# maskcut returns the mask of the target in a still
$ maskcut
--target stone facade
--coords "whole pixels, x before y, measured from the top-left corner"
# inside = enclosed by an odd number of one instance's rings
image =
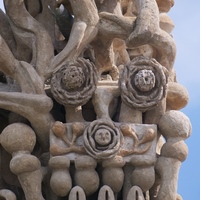
[[[0,199],[11,200],[107,200],[178,200],[183,199],[177,193],[178,172],[182,162],[186,159],[188,152],[187,145],[183,142],[191,135],[191,122],[180,110],[188,104],[188,94],[186,89],[176,81],[176,74],[173,66],[176,54],[175,42],[171,35],[174,25],[167,13],[174,4],[174,0],[42,0],[4,0],[6,13],[0,12],[0,115],[1,119],[0,130],[1,155],[0,180]]]

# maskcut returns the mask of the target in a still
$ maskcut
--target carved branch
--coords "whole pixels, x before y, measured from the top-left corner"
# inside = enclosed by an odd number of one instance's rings
[[[113,14],[112,13],[102,12],[100,14],[101,23],[99,25],[99,33],[101,36],[103,42],[108,34],[111,40],[115,37],[126,39],[126,43],[128,47],[132,48],[140,46],[145,44],[149,44],[155,48],[157,52],[157,56],[156,58],[159,63],[167,68],[171,72],[174,62],[176,54],[176,46],[174,41],[172,37],[166,32],[159,28],[159,12],[157,4],[155,0],[136,0],[136,5],[138,12],[137,18],[130,18]],[[108,44],[108,42],[105,43]]]
[[[15,26],[21,30],[33,34],[32,38],[33,40],[32,44],[33,52],[33,58],[35,57],[36,58],[35,65],[36,70],[41,78],[43,79],[47,77],[47,69],[49,65],[50,61],[54,55],[52,42],[50,37],[49,35],[42,25],[30,15],[26,9],[24,4],[24,0],[18,0],[14,1],[4,0],[5,7],[8,15]]]
[[[68,154],[69,153],[73,153],[82,154],[86,153],[85,149],[84,148],[80,146],[72,145],[69,147],[61,147],[55,144],[56,145],[51,145],[50,150],[51,155],[55,156]]]
[[[21,87],[22,92],[29,93],[33,93],[40,94],[44,93],[43,84],[40,78],[35,70],[31,65],[27,63],[22,61],[20,62],[14,58],[13,54],[12,53],[7,45],[1,35],[0,36],[0,70],[7,75],[11,76],[14,79],[18,82]]]
[[[159,55],[157,56],[157,60],[160,64],[168,69],[169,73],[171,73],[174,63],[176,55],[176,45],[174,40],[171,35],[170,35],[166,32],[160,29],[159,28],[159,32],[156,32],[149,42],[149,44],[156,48],[157,52]]]
[[[53,59],[50,65],[50,70],[53,70],[59,68],[68,61],[71,61],[77,58],[80,54],[84,47],[92,41],[97,34],[98,30],[97,25],[99,18],[97,9],[93,1],[89,0],[70,0],[74,16],[74,24],[73,24],[69,40],[67,44],[63,50]]]
[[[6,74],[10,76],[13,76],[15,72],[17,64],[18,66],[19,64],[19,63],[14,57],[12,53],[4,40],[0,34],[0,70]]]
[[[7,44],[11,50],[13,52],[15,52],[15,53],[12,54],[15,54],[16,52],[16,46],[16,42],[14,38],[13,32],[12,32],[10,24],[8,18],[4,12],[0,9],[0,25],[1,29],[0,30],[0,34],[4,39]]]
[[[135,154],[143,154],[148,151],[152,144],[152,142],[156,136],[156,134],[153,129],[148,129],[148,130],[144,136],[140,139],[139,139],[137,134],[134,129],[132,129],[129,125],[125,124],[122,124],[120,128],[124,136],[128,136],[128,137],[132,138],[133,142],[133,145],[131,150],[128,150],[122,149],[120,153],[118,154],[121,156],[125,156]]]
[[[49,136],[49,132],[52,122],[53,124],[53,119],[51,115],[49,113],[52,107],[52,102],[50,98],[49,98],[45,95],[35,95],[22,93],[12,92],[13,93],[5,92],[0,92],[0,108],[2,108],[16,113],[28,119],[30,122],[37,135],[42,147],[47,150],[49,144],[48,140]]]
[[[137,10],[138,10],[138,14],[136,22],[136,25],[134,30],[127,40],[127,43],[131,43],[131,46],[135,47],[138,46],[148,43],[149,40],[159,28],[159,12],[157,4],[155,0],[136,0],[135,2]]]
[[[52,107],[52,103],[50,99],[44,94],[43,84],[40,78],[34,68],[29,64],[25,62],[16,60],[5,42],[0,35],[0,70],[4,73],[10,76],[14,79],[19,83],[21,87],[22,93],[18,93],[12,92],[13,93],[5,92],[0,92],[0,107],[7,110],[17,113],[26,118],[30,121],[35,131],[38,136],[39,140],[43,145],[44,149],[48,149],[48,138],[50,125],[53,120],[52,116],[49,113]],[[37,94],[39,95],[32,95]]]
[[[171,72],[174,62],[176,54],[176,46],[174,41],[172,37],[166,32],[160,29],[159,24],[159,12],[157,4],[155,0],[137,0],[136,3],[137,8],[138,7],[139,11],[136,22],[136,26],[135,28],[126,41],[127,46],[130,47],[135,47],[140,46],[146,44],[148,44],[156,48],[158,54],[160,55],[157,55],[157,60],[160,64],[164,66]]]
[[[130,35],[133,30],[133,28],[135,25],[135,23],[136,17],[126,17],[117,15],[112,13],[104,12],[100,12],[99,14],[101,22],[99,25],[99,32],[102,36],[103,37],[113,39],[117,37],[121,39],[125,39]]]

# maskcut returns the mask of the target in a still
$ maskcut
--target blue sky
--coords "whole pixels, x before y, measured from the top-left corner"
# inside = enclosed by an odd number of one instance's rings
[[[171,10],[169,14],[175,24],[175,28],[173,31],[173,35],[176,42],[177,48],[177,54],[176,61],[174,66],[177,72],[177,78],[179,83],[186,87],[189,93],[190,99],[189,104],[182,111],[189,117],[192,124],[192,135],[185,141],[188,146],[189,150],[189,154],[186,161],[183,162],[179,175],[179,179],[178,192],[182,196],[184,200],[199,200],[200,182],[199,184],[200,176],[200,169],[199,165],[200,161],[199,151],[200,143],[200,135],[198,131],[200,123],[200,119],[199,115],[200,111],[200,63],[197,62],[199,57],[200,33],[200,1],[186,1],[176,0],[174,6]]]
[[[196,61],[200,58],[199,52],[200,44],[200,1],[188,1],[175,0],[175,4],[169,13],[170,16],[175,23],[175,27],[172,33],[176,42],[177,48],[177,54],[176,61],[174,66],[176,70],[178,82],[187,88],[189,93],[190,99],[189,103],[186,108],[181,110],[190,118],[193,128],[192,135],[185,141],[188,146],[189,150],[189,154],[186,161],[183,162],[179,175],[178,192],[183,198],[185,200],[199,200],[200,182],[199,184],[200,176],[200,155],[199,157],[200,150],[197,148],[200,147],[200,133],[198,133],[198,125],[200,125],[200,89],[197,87],[200,87],[200,63]],[[3,0],[0,0],[0,7],[4,6],[3,5]]]

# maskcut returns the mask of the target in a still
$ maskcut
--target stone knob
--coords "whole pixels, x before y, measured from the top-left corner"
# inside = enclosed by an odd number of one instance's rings
[[[13,152],[23,151],[32,152],[36,142],[36,138],[35,133],[29,126],[21,123],[13,123],[15,124],[8,125],[2,132],[0,138],[1,143],[5,150],[11,154],[15,153]]]

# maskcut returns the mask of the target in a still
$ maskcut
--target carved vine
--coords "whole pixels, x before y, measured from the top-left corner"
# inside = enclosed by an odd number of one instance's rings
[[[149,128],[146,132],[142,138],[139,138],[135,130],[131,128],[128,124],[124,124],[120,126],[120,128],[124,136],[125,137],[129,137],[133,140],[133,144],[132,149],[128,150],[122,149],[118,155],[125,156],[136,154],[143,154],[149,150],[152,144],[152,142],[156,137],[156,133],[153,129]]]
[[[65,126],[62,122],[57,121],[53,124],[52,129],[52,130],[55,136],[63,141],[66,145],[66,147],[65,148],[57,145],[58,144],[55,144],[51,145],[50,149],[50,153],[54,156],[56,156],[65,154],[70,153],[78,153],[82,154],[86,152],[82,146],[78,146],[76,143],[78,137],[83,134],[84,128],[85,127],[83,123],[79,123],[77,122],[72,124],[72,136],[71,140],[69,139],[67,130]]]

